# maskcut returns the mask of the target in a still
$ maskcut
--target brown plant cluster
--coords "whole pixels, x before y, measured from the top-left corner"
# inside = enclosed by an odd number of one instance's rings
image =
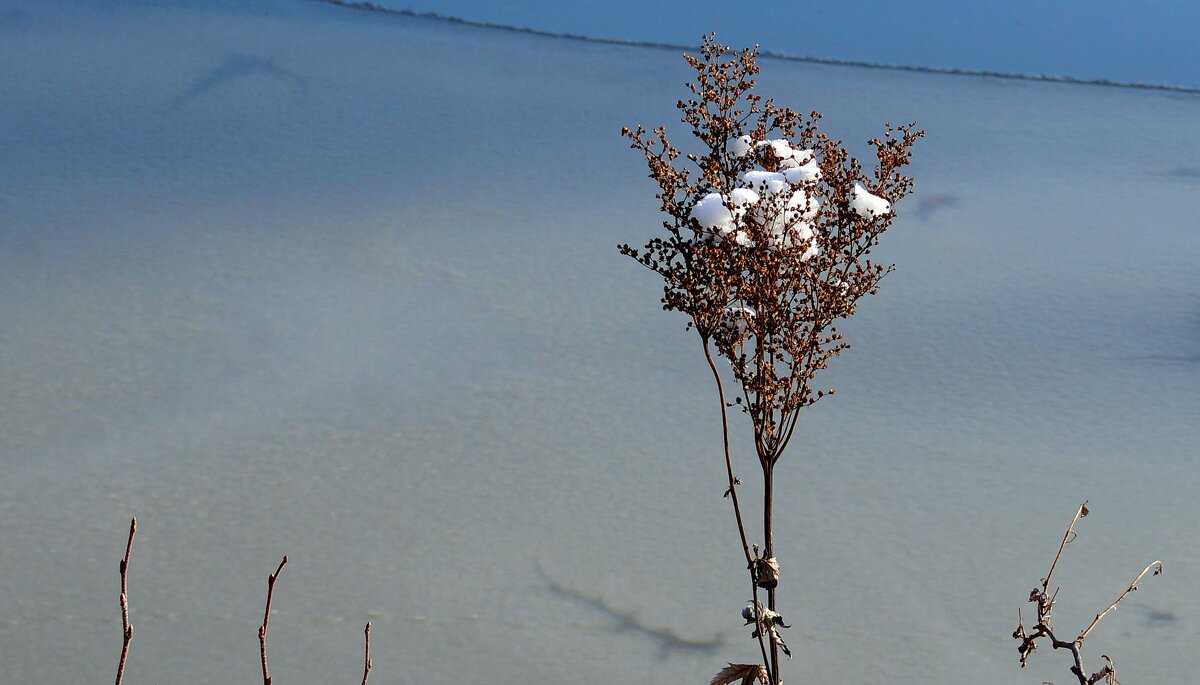
[[[700,336],[720,401],[728,487],[750,580],[751,599],[743,615],[760,647],[763,664],[731,664],[712,681],[718,685],[737,679],[779,684],[779,652],[791,654],[778,630],[788,627],[776,609],[780,570],[773,537],[773,469],[793,437],[801,411],[833,391],[814,387],[814,377],[848,346],[835,325],[855,313],[859,299],[874,292],[891,267],[871,260],[869,255],[894,218],[893,206],[911,192],[914,181],[901,172],[910,163],[912,146],[925,134],[911,124],[895,128],[887,124],[883,136],[869,141],[877,154],[869,176],[841,143],[818,130],[819,113],[803,114],[754,93],[758,49],[733,50],[706,36],[698,56],[684,55],[695,73],[688,98],[677,103],[683,121],[698,142],[691,154],[672,144],[664,127],[623,129],[633,148],[643,154],[652,179],[657,183],[665,232],[638,248],[622,245],[620,251],[664,278],[663,309],[682,312]],[[763,473],[762,544],[752,543],[743,517],[729,445],[728,410],[736,406],[751,418],[756,456]],[[737,386],[730,401],[712,351],[727,361]]]
[[[818,130],[819,113],[806,116],[754,93],[757,50],[734,51],[709,37],[705,39],[699,56],[685,56],[697,76],[688,86],[693,96],[677,103],[682,119],[702,145],[703,154],[685,154],[669,141],[665,128],[623,130],[633,148],[643,153],[651,175],[658,185],[666,235],[653,238],[640,250],[624,244],[620,250],[664,278],[663,308],[684,312],[707,345],[710,341],[731,366],[741,388],[739,402],[752,419],[759,459],[776,462],[792,437],[800,411],[827,394],[813,386],[814,376],[847,347],[835,324],[854,313],[859,298],[875,291],[889,268],[868,258],[894,217],[892,206],[910,192],[914,181],[900,172],[910,162],[913,143],[924,134],[910,125],[885,130],[883,137],[869,141],[876,149],[877,165],[869,177],[841,143]]]
[[[1040,639],[1045,638],[1054,649],[1065,649],[1071,653],[1073,660],[1070,670],[1080,685],[1094,685],[1102,681],[1108,685],[1117,684],[1115,662],[1107,655],[1100,655],[1104,665],[1090,674],[1085,670],[1082,653],[1084,642],[1104,617],[1116,609],[1117,605],[1140,587],[1147,574],[1158,575],[1163,571],[1162,563],[1156,560],[1145,568],[1129,585],[1122,594],[1103,611],[1097,614],[1089,625],[1071,640],[1061,640],[1051,626],[1051,616],[1058,592],[1057,587],[1052,594],[1049,590],[1052,577],[1067,544],[1075,539],[1075,524],[1090,513],[1086,500],[1078,509],[1064,536],[1050,569],[1040,586],[1030,591],[1029,602],[1036,604],[1036,622],[1031,630],[1026,629],[1023,618],[1019,613],[1019,624],[1012,637],[1020,641],[1019,650],[1021,668],[1026,666],[1029,658],[1036,650]]]

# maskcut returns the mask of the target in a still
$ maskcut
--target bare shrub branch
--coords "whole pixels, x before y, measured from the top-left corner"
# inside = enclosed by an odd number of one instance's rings
[[[133,637],[133,627],[130,621],[128,605],[128,592],[127,579],[132,547],[137,525],[136,516],[131,521],[125,554],[119,565],[121,582],[120,604],[122,615],[123,641],[116,676],[115,685],[121,685],[124,676],[124,672],[130,647]]]
[[[1070,671],[1077,679],[1080,685],[1094,685],[1102,680],[1108,683],[1116,683],[1115,662],[1107,655],[1102,655],[1103,667],[1089,675],[1084,668],[1082,650],[1085,640],[1104,617],[1116,609],[1117,605],[1137,589],[1148,574],[1159,575],[1163,571],[1162,563],[1156,560],[1145,568],[1116,600],[1094,618],[1092,622],[1073,639],[1069,641],[1058,639],[1051,626],[1051,614],[1058,591],[1049,592],[1051,579],[1063,554],[1065,546],[1075,539],[1075,524],[1089,514],[1086,500],[1077,510],[1066,532],[1046,577],[1042,579],[1041,587],[1031,590],[1029,601],[1037,605],[1037,621],[1031,632],[1025,628],[1023,617],[1019,610],[1019,624],[1012,637],[1021,641],[1018,648],[1022,669],[1026,666],[1029,657],[1037,648],[1037,640],[1046,637],[1054,649],[1065,649],[1071,653],[1073,662]]]
[[[371,623],[367,622],[364,630],[365,642],[364,665],[364,671],[362,681],[362,685],[367,685],[370,672],[372,668],[372,660],[370,654],[370,639]]]
[[[1134,579],[1123,593],[1107,608],[1095,617],[1091,624],[1080,634],[1079,639],[1081,641],[1090,635],[1091,632],[1107,614],[1115,610],[1118,604],[1122,601],[1130,594],[1138,589],[1145,576],[1153,570],[1153,575],[1158,576],[1163,572],[1162,561],[1156,560],[1149,565]]]
[[[272,685],[272,679],[269,674],[267,656],[267,636],[274,585],[282,569],[288,561],[288,556],[284,555],[275,572],[268,577],[268,589],[263,622],[259,629],[260,655],[262,672],[264,685]]]

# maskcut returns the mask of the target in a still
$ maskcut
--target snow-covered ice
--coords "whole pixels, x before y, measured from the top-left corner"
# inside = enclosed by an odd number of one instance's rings
[[[116,567],[130,514],[140,518],[129,589],[136,635],[126,682],[221,682],[255,675],[265,577],[287,552],[271,625],[271,671],[279,683],[348,680],[361,668],[361,623],[372,620],[373,681],[464,682],[706,682],[723,664],[755,657],[737,613],[748,598],[725,491],[716,398],[695,336],[661,308],[659,280],[614,249],[663,230],[644,163],[616,133],[625,125],[669,123],[690,71],[675,52],[597,45],[295,2],[0,0],[0,648],[6,681],[80,683],[113,666],[120,643]],[[1011,632],[1078,502],[1093,503],[1059,569],[1058,626],[1082,627],[1152,558],[1168,567],[1102,624],[1086,647],[1116,657],[1123,683],[1189,681],[1200,600],[1188,570],[1200,565],[1200,463],[1200,237],[1192,200],[1200,190],[1200,100],[1196,96],[763,61],[760,88],[783,104],[824,111],[823,127],[865,159],[884,122],[917,120],[930,134],[916,149],[916,194],[902,203],[875,256],[898,267],[841,331],[853,345],[820,381],[839,392],[811,408],[778,472],[777,531],[783,575],[780,610],[790,623],[788,681],[909,682],[993,684],[1068,680],[1067,661],[1046,651],[1021,673]],[[743,421],[733,443],[747,500],[758,490]],[[668,629],[660,636],[630,630],[594,600]],[[724,644],[690,650],[670,635]]]

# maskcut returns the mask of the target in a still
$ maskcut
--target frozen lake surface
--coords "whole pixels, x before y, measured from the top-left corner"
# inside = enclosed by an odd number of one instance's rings
[[[659,308],[657,278],[616,252],[618,242],[641,243],[659,224],[651,180],[617,133],[623,125],[669,123],[689,69],[672,51],[592,45],[289,1],[40,3],[0,0],[0,660],[11,682],[77,682],[111,676],[120,646],[117,568],[130,515],[140,518],[130,583],[135,638],[126,682],[223,682],[256,678],[264,580],[286,552],[271,627],[271,672],[280,683],[355,679],[361,668],[361,623],[373,621],[374,682],[641,682],[706,682],[723,664],[756,654],[739,618],[745,583],[724,490],[716,404],[698,343]],[[825,377],[839,395],[814,406],[781,469],[776,538],[785,554],[781,606],[792,627],[789,682],[998,684],[1068,680],[1066,655],[1040,651],[1021,673],[1011,633],[1079,501],[1093,508],[1061,567],[1057,626],[1078,631],[1153,558],[1167,566],[1088,639],[1087,654],[1115,656],[1123,683],[1188,682],[1197,668],[1200,446],[1200,96],[763,61],[761,89],[781,102],[826,113],[826,128],[862,156],[883,122],[917,120],[929,133],[916,152],[917,185],[878,254],[898,267],[845,331],[853,347]]]

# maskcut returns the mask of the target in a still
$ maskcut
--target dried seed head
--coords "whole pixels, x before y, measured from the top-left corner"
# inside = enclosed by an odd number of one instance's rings
[[[633,148],[643,152],[651,177],[657,182],[666,235],[653,238],[640,250],[623,244],[620,251],[663,277],[663,309],[683,312],[697,332],[726,359],[742,389],[743,406],[753,422],[760,459],[773,464],[789,442],[800,411],[833,391],[812,389],[813,377],[848,346],[833,325],[854,314],[859,298],[876,291],[880,279],[892,269],[867,258],[894,217],[894,205],[911,191],[913,182],[900,171],[911,161],[911,147],[924,134],[912,126],[886,127],[883,137],[872,140],[877,160],[869,176],[839,142],[818,131],[818,112],[806,116],[754,93],[757,49],[734,51],[706,36],[699,55],[684,55],[696,74],[688,88],[693,97],[677,102],[682,120],[705,151],[686,156],[669,141],[665,128],[622,130]]]

